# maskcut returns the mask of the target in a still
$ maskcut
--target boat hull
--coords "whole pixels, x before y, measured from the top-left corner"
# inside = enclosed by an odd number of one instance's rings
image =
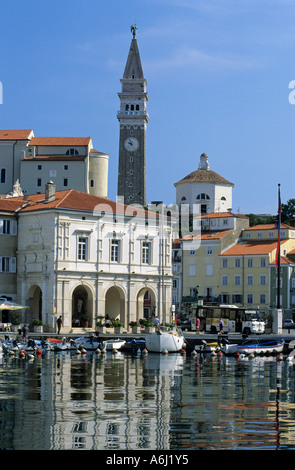
[[[124,340],[108,340],[103,342],[103,346],[104,346],[106,351],[120,350],[125,344],[127,342]]]
[[[274,354],[278,354],[282,352],[284,348],[285,341],[284,340],[280,341],[265,341],[261,342],[257,341],[247,341],[241,344],[226,344],[221,348],[224,353],[228,355],[233,355],[238,353],[241,354],[257,354],[261,355]]]
[[[146,336],[146,349],[150,352],[156,352],[160,353],[165,352],[177,352],[181,351],[184,345],[184,337],[181,335],[166,332],[160,333],[162,332],[155,332],[157,333],[152,333]]]

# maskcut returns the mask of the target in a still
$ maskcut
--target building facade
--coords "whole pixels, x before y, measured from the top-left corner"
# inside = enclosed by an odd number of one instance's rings
[[[24,321],[29,323],[34,319],[42,320],[48,331],[54,331],[57,316],[62,315],[64,332],[69,332],[80,326],[84,317],[88,315],[89,327],[94,328],[99,317],[108,315],[112,319],[118,319],[127,328],[130,321],[137,321],[142,318],[151,318],[156,314],[163,322],[170,321],[172,289],[172,267],[171,263],[172,237],[170,223],[156,214],[124,205],[74,190],[56,191],[53,183],[48,183],[45,194],[30,195],[24,198],[13,198],[14,206],[10,216],[17,213],[18,228],[16,258],[17,263],[16,294],[14,298],[23,305],[31,307],[24,314]],[[9,203],[9,199],[1,199],[0,209]]]
[[[233,184],[215,172],[210,169],[209,163],[207,155],[204,152],[200,157],[198,170],[192,172],[174,184],[176,191],[176,202],[178,206],[187,205],[188,209],[191,214],[207,214],[215,212],[228,212],[232,210],[232,190],[234,186]]]
[[[249,221],[247,217],[228,213],[212,213],[201,216],[196,222],[196,225],[200,224],[200,230],[193,238],[189,235],[181,239],[182,247],[183,298],[183,303],[190,303],[190,298],[194,296],[194,289],[198,286],[198,295],[206,302],[224,302],[220,285],[220,261],[219,256],[228,248],[235,244],[238,240],[244,228],[248,227]]]
[[[277,270],[275,263],[277,250],[278,230],[276,224],[260,224],[244,230],[240,241],[220,254],[220,283],[222,287],[223,301],[249,306],[259,307],[261,311],[267,314],[276,306],[276,295],[277,291],[275,279],[277,278]],[[295,232],[294,227],[282,224],[281,227],[281,249],[282,261],[295,249]],[[290,282],[292,270],[287,274],[286,267],[293,267],[288,263],[282,262],[281,269],[284,288],[281,293],[281,298],[283,309],[290,308]]]
[[[101,197],[108,197],[108,163],[109,155],[93,149],[93,143],[91,137],[35,137],[32,130],[1,130],[0,135],[0,195],[4,197],[13,190],[14,183],[18,180],[24,194],[42,193],[49,179],[53,181],[58,191],[72,188]]]
[[[119,197],[124,198],[123,202],[126,204],[139,204],[142,206],[146,206],[146,129],[149,118],[146,107],[146,103],[149,98],[146,90],[147,82],[144,76],[136,36],[136,28],[133,26],[133,36],[123,76],[121,80],[121,91],[118,95],[120,99],[120,109],[117,114],[117,118],[120,126],[119,145],[118,189],[117,193]]]

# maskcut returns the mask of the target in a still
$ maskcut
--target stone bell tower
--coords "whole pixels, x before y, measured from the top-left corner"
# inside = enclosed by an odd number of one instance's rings
[[[147,82],[144,77],[141,62],[136,35],[137,26],[133,25],[131,31],[133,36],[123,76],[121,80],[121,91],[118,95],[120,99],[120,109],[117,114],[117,116],[120,126],[119,150],[118,186],[117,195],[124,198],[124,204],[135,204],[146,205],[146,128],[149,118],[146,108],[146,103],[149,98],[146,90]]]

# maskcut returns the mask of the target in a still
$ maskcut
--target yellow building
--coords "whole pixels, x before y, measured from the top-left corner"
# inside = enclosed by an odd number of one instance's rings
[[[192,238],[189,234],[181,240],[182,246],[182,251],[183,297],[193,297],[193,289],[198,285],[199,296],[206,301],[218,301],[220,294],[220,260],[219,255],[233,245],[237,243],[243,229],[249,225],[249,221],[247,217],[233,214],[230,212],[212,213],[200,216],[195,222],[195,227],[199,227],[199,233],[195,232]]]
[[[270,265],[275,261],[277,248],[278,231],[276,224],[262,224],[244,230],[240,241],[231,247],[225,250],[220,253],[220,295],[222,303],[227,303],[240,304],[246,306],[258,306],[262,311],[267,312],[270,302],[271,294],[270,271]],[[285,256],[295,248],[295,228],[282,224],[281,229],[281,255]]]

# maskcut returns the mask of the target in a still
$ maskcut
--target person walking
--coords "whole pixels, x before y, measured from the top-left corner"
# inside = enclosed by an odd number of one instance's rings
[[[57,331],[59,335],[60,333],[60,332],[62,324],[62,316],[59,316],[58,320],[57,318]]]
[[[22,329],[23,341],[26,341],[27,340],[29,328],[28,328],[27,324],[24,324],[23,328]]]
[[[157,330],[159,327],[159,318],[157,317],[155,317],[153,321],[154,325],[156,328]]]

